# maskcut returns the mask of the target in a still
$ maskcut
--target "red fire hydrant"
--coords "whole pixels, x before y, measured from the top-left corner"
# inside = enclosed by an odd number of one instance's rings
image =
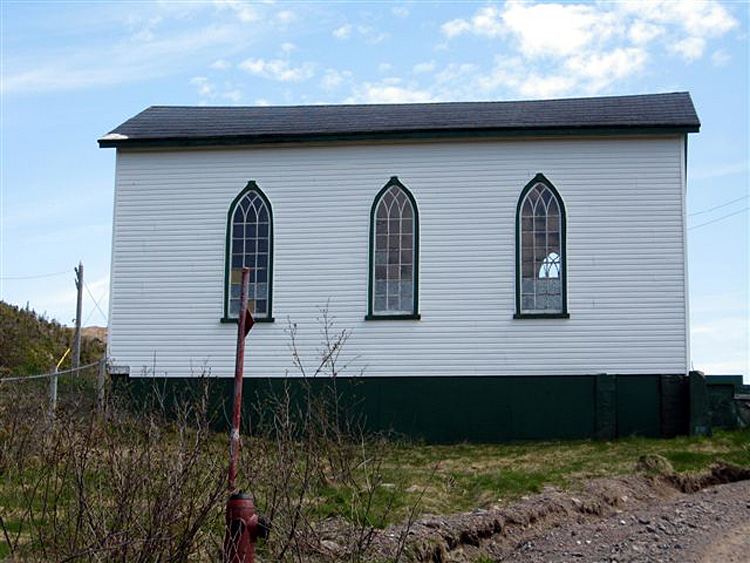
[[[231,495],[227,503],[225,536],[224,543],[224,563],[254,563],[255,543],[257,539],[263,539],[267,537],[270,527],[263,518],[256,515],[252,497],[241,493]]]

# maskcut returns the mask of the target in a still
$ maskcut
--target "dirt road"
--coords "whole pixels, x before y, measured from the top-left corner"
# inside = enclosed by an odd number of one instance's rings
[[[688,563],[750,563],[750,469],[720,464],[707,473],[691,475],[677,475],[665,459],[662,475],[648,472],[613,478],[592,479],[573,491],[548,486],[542,493],[524,498],[512,504],[448,516],[424,515],[409,525],[396,526],[377,534],[373,543],[374,560],[392,560],[400,552],[406,560],[441,563],[468,563],[478,561],[538,563],[576,562],[587,563],[661,562]]]
[[[691,495],[685,495],[636,510],[620,511],[599,520],[581,523],[565,524],[527,540],[499,561],[532,563],[574,561],[583,563],[610,562],[750,563],[750,481],[716,486]]]

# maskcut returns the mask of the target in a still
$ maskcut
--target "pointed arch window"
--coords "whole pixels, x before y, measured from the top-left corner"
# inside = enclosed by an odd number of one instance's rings
[[[273,241],[273,220],[270,202],[254,181],[250,181],[230,205],[227,226],[224,301],[224,322],[236,322],[239,312],[241,273],[243,267],[250,267],[250,276],[247,291],[249,307],[256,321],[272,321]]]
[[[548,318],[553,317],[568,318],[566,298],[566,218],[563,200],[553,185],[542,174],[539,174],[523,189],[518,201],[516,222],[517,243],[516,268],[516,318]]]
[[[419,226],[418,211],[415,199],[409,190],[394,175],[376,196],[371,209],[370,226],[370,252],[368,320],[399,319],[419,319],[418,308],[418,260]]]

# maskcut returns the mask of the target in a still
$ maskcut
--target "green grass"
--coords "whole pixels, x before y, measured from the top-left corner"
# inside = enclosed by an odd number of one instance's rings
[[[718,431],[711,437],[682,437],[671,439],[630,438],[610,441],[579,441],[484,445],[480,444],[432,445],[399,444],[387,449],[384,467],[398,476],[405,492],[388,523],[405,519],[409,507],[418,500],[419,491],[426,491],[421,500],[425,512],[448,514],[510,502],[522,496],[539,492],[546,484],[572,488],[590,478],[629,474],[635,471],[638,458],[645,454],[657,454],[666,457],[678,472],[705,470],[718,460],[750,467],[750,429],[731,431]]]

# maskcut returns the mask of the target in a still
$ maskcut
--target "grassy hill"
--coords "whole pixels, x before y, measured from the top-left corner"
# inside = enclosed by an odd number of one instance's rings
[[[48,320],[34,311],[14,306],[0,301],[0,377],[7,375],[26,375],[49,372],[63,355],[68,347],[72,347],[74,332],[72,328],[65,327],[55,321]],[[92,362],[101,357],[105,350],[105,345],[101,338],[101,331],[88,330],[92,337],[83,336],[81,348],[81,364]],[[60,368],[63,369],[71,365],[70,354]]]

